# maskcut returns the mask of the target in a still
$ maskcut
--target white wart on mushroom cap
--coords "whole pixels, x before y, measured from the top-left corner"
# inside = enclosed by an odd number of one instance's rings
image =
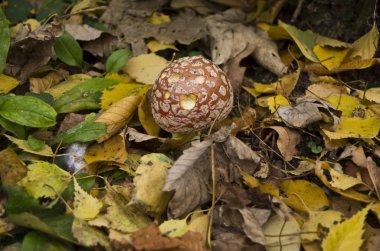
[[[162,71],[154,84],[152,94],[152,110],[153,116],[158,125],[165,130],[174,133],[187,133],[209,127],[215,122],[220,121],[226,117],[232,109],[233,101],[233,92],[232,87],[224,72],[218,67],[210,61],[200,56],[186,57],[175,60]]]

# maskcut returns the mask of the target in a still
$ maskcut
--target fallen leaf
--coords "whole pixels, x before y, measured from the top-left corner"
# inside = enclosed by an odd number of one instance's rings
[[[370,207],[368,206],[352,217],[350,219],[346,220],[332,228],[330,230],[327,236],[322,242],[322,247],[324,251],[341,251],[346,250],[359,251],[361,246],[363,242],[362,236],[364,233],[364,229],[365,219],[367,214]]]
[[[322,120],[322,116],[318,109],[318,106],[312,103],[307,102],[303,102],[298,104],[294,107],[291,106],[281,107],[277,110],[277,112],[280,118],[289,126],[297,128],[304,128],[308,126],[308,125],[316,122]]]
[[[151,88],[151,85],[145,85],[133,83],[125,83],[121,83],[113,86],[104,90],[102,95],[100,99],[101,109],[104,110],[108,109],[110,106],[123,98],[130,96],[139,96],[143,97],[146,92]]]
[[[251,52],[254,47],[253,56],[257,62],[269,70],[277,75],[281,75],[286,72],[287,68],[282,62],[279,55],[277,46],[265,33],[256,31],[253,27],[242,25],[244,14],[240,9],[230,9],[224,12],[215,14],[207,17],[206,21],[210,36],[212,40],[211,46],[212,50],[212,59],[215,64],[220,64],[225,63],[229,60],[236,57],[240,53],[247,48],[250,48]]]
[[[339,67],[342,63],[349,52],[351,50],[348,48],[339,48],[328,46],[324,46],[326,47],[316,44],[318,45],[314,46],[313,51],[316,57],[321,63],[324,66],[329,70],[333,70]]]
[[[371,179],[373,184],[378,198],[380,198],[380,172],[379,168],[370,156],[367,159],[367,168]]]
[[[171,44],[165,44],[161,43],[156,40],[152,40],[147,43],[148,50],[149,49],[151,52],[156,53],[154,52],[170,49],[175,51],[179,51],[179,50],[175,45]]]
[[[63,62],[68,65],[73,66],[80,68],[82,67],[83,57],[83,53],[81,48],[79,44],[69,33],[65,32],[62,34],[56,40],[54,46],[54,50],[58,58]]]
[[[0,74],[0,93],[7,93],[14,89],[15,88],[19,85],[19,81],[16,79],[12,77],[2,74]]]
[[[375,23],[374,23],[370,31],[354,42],[351,47],[349,53],[346,58],[346,62],[347,61],[358,59],[362,60],[371,59],[375,54],[377,47],[379,39],[379,32]]]
[[[98,38],[99,38],[102,33],[102,31],[96,29],[86,24],[81,25],[77,24],[72,24],[66,23],[65,26],[65,31],[71,35],[75,40],[87,41],[94,40]]]
[[[303,241],[309,242],[321,239],[321,235],[322,237],[326,231],[321,231],[321,226],[323,230],[324,229],[330,229],[340,222],[343,218],[343,214],[341,212],[332,210],[328,210],[326,211],[310,211],[308,212],[309,216],[309,218],[304,224],[302,227],[302,231],[305,232],[311,232],[309,233],[305,233],[301,236]]]
[[[186,234],[189,230],[189,226],[187,224],[187,218],[180,220],[169,220],[165,221],[158,226],[160,227],[158,227],[161,233],[170,237],[181,237]]]
[[[13,143],[15,144],[21,149],[26,152],[32,153],[41,156],[46,156],[51,157],[55,155],[51,148],[51,147],[44,143],[42,147],[40,149],[36,150],[31,149],[29,145],[27,140],[22,140],[8,135],[4,135],[5,137]]]
[[[57,69],[48,73],[48,74],[41,78],[39,78],[33,77],[29,78],[30,86],[29,88],[31,93],[42,93],[48,90],[52,87],[60,82],[68,76],[69,72],[65,70],[61,69]]]
[[[27,192],[35,198],[45,197],[50,198],[55,198],[58,194],[62,193],[67,186],[70,180],[71,175],[67,172],[58,167],[57,165],[41,161],[39,161],[34,163],[27,166],[28,171],[27,176],[22,179],[19,183]]]
[[[143,98],[138,107],[138,114],[139,120],[144,129],[149,135],[154,136],[158,136],[159,132],[160,132],[160,128],[155,121],[152,114],[151,99],[151,95],[150,97],[151,92],[147,92],[143,97]]]
[[[301,140],[301,136],[297,131],[284,127],[276,126],[268,127],[276,131],[278,135],[277,146],[281,154],[284,158],[285,161],[289,161],[295,157],[293,156],[298,154],[298,151],[296,147]]]
[[[75,238],[78,242],[80,244],[86,247],[93,248],[99,245],[103,247],[107,250],[112,250],[111,245],[106,235],[100,230],[90,226],[88,223],[80,219],[74,219],[72,226],[72,231]]]
[[[161,57],[153,53],[148,54],[144,54],[136,57],[132,57],[128,62],[124,68],[124,71],[128,73],[132,78],[141,83],[152,85],[154,84],[159,74],[169,63],[168,61]]]
[[[190,221],[188,225],[189,231],[196,232],[200,233],[202,237],[203,245],[206,246],[207,241],[207,237],[209,220],[209,216],[206,214],[199,213],[196,213],[192,214]]]
[[[265,236],[266,245],[266,250],[271,251],[285,251],[300,250],[301,239],[300,234],[300,229],[299,225],[296,220],[292,217],[288,219],[282,217],[278,215],[273,215],[269,220],[269,221],[264,224],[263,228],[263,232]]]
[[[354,117],[356,118],[342,118],[340,121],[338,126],[335,131],[331,131],[323,129],[323,132],[331,139],[357,138],[372,138],[377,136],[379,132],[380,128],[380,122],[379,118],[370,118],[364,119]]]
[[[76,219],[85,220],[89,220],[95,218],[98,214],[103,205],[102,204],[98,199],[92,196],[83,190],[79,185],[76,179],[74,178],[73,177],[74,185],[74,194],[73,213]]]
[[[9,22],[4,14],[3,10],[0,10],[0,40],[2,41],[2,45],[0,47],[0,71],[1,73],[4,69],[6,65],[7,61],[8,50],[9,50],[11,40],[11,36],[9,26]]]
[[[380,102],[380,88],[371,88],[364,91],[358,91],[359,96],[360,98],[368,100],[379,104]]]
[[[347,89],[345,86],[333,83],[329,83],[321,82],[320,83],[316,83],[309,86],[308,87],[305,93],[305,98],[313,98],[324,99],[329,97],[330,96],[335,94],[340,95],[344,95],[349,94]]]
[[[99,161],[111,161],[120,163],[124,163],[127,158],[127,154],[124,137],[123,131],[122,133],[115,135],[101,143],[95,143],[87,148],[86,152],[83,157],[88,164]]]
[[[261,215],[260,221],[261,219],[262,223],[261,225],[260,222],[255,214],[255,211],[250,209],[246,207],[238,210],[243,218],[243,229],[245,233],[252,242],[258,243],[262,245],[265,245],[266,241],[263,231],[261,227],[269,217],[270,216],[270,212],[269,211],[265,211],[266,215]]]
[[[144,155],[140,160],[141,164],[137,167],[136,174],[134,178],[135,192],[130,203],[140,205],[144,207],[147,212],[154,214],[159,214],[163,213],[167,206],[167,204],[170,198],[170,193],[163,191],[164,186],[168,171],[172,164],[172,160],[166,156],[162,154],[153,154]]]
[[[320,210],[329,206],[329,201],[326,195],[322,189],[318,186],[305,180],[286,180],[280,183],[280,188],[284,195],[281,200],[286,203],[290,207],[298,211],[303,212],[313,211]]]
[[[334,94],[324,99],[328,102],[336,109],[342,111],[342,117],[352,117],[355,110],[360,109],[364,110],[366,107],[360,103],[360,99],[347,95],[338,94]]]
[[[105,111],[99,115],[95,122],[101,122],[107,124],[107,131],[105,135],[98,138],[97,140],[99,143],[109,138],[120,130],[127,125],[127,124],[132,117],[139,104],[141,101],[141,97],[137,96],[128,96],[118,101],[112,105]]]
[[[27,169],[25,165],[15,152],[10,148],[7,148],[1,151],[0,152],[0,159],[2,160],[0,163],[0,173],[1,183],[5,185],[9,184],[10,185],[16,185],[19,181],[25,177],[27,173]]]

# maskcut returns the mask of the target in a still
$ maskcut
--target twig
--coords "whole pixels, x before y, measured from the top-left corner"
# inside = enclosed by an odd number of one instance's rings
[[[213,221],[213,215],[215,204],[216,185],[215,176],[215,161],[214,144],[211,144],[210,149],[211,147],[211,167],[212,185],[212,202],[211,207],[209,213],[208,235],[207,238],[208,245],[211,249],[211,232]]]
[[[290,22],[293,23],[295,22],[299,15],[302,9],[302,7],[304,0],[299,0],[296,8],[294,12]]]

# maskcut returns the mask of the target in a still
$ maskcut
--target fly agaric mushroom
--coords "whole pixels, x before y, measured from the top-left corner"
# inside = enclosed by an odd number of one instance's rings
[[[233,92],[231,84],[223,71],[217,66],[210,61],[200,56],[180,58],[174,61],[162,70],[153,87],[152,94],[152,113],[155,120],[158,125],[165,130],[172,133],[187,133],[203,129],[209,127],[214,123],[221,121],[228,115],[232,108],[233,102]]]

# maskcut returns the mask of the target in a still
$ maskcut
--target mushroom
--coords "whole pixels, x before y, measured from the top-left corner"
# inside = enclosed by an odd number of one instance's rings
[[[231,84],[223,71],[211,61],[206,59],[201,56],[195,56],[191,57],[186,57],[175,60],[162,70],[153,87],[152,94],[152,113],[155,120],[158,125],[165,130],[172,133],[188,133],[209,127],[225,118],[231,110],[233,105],[233,92]]]

